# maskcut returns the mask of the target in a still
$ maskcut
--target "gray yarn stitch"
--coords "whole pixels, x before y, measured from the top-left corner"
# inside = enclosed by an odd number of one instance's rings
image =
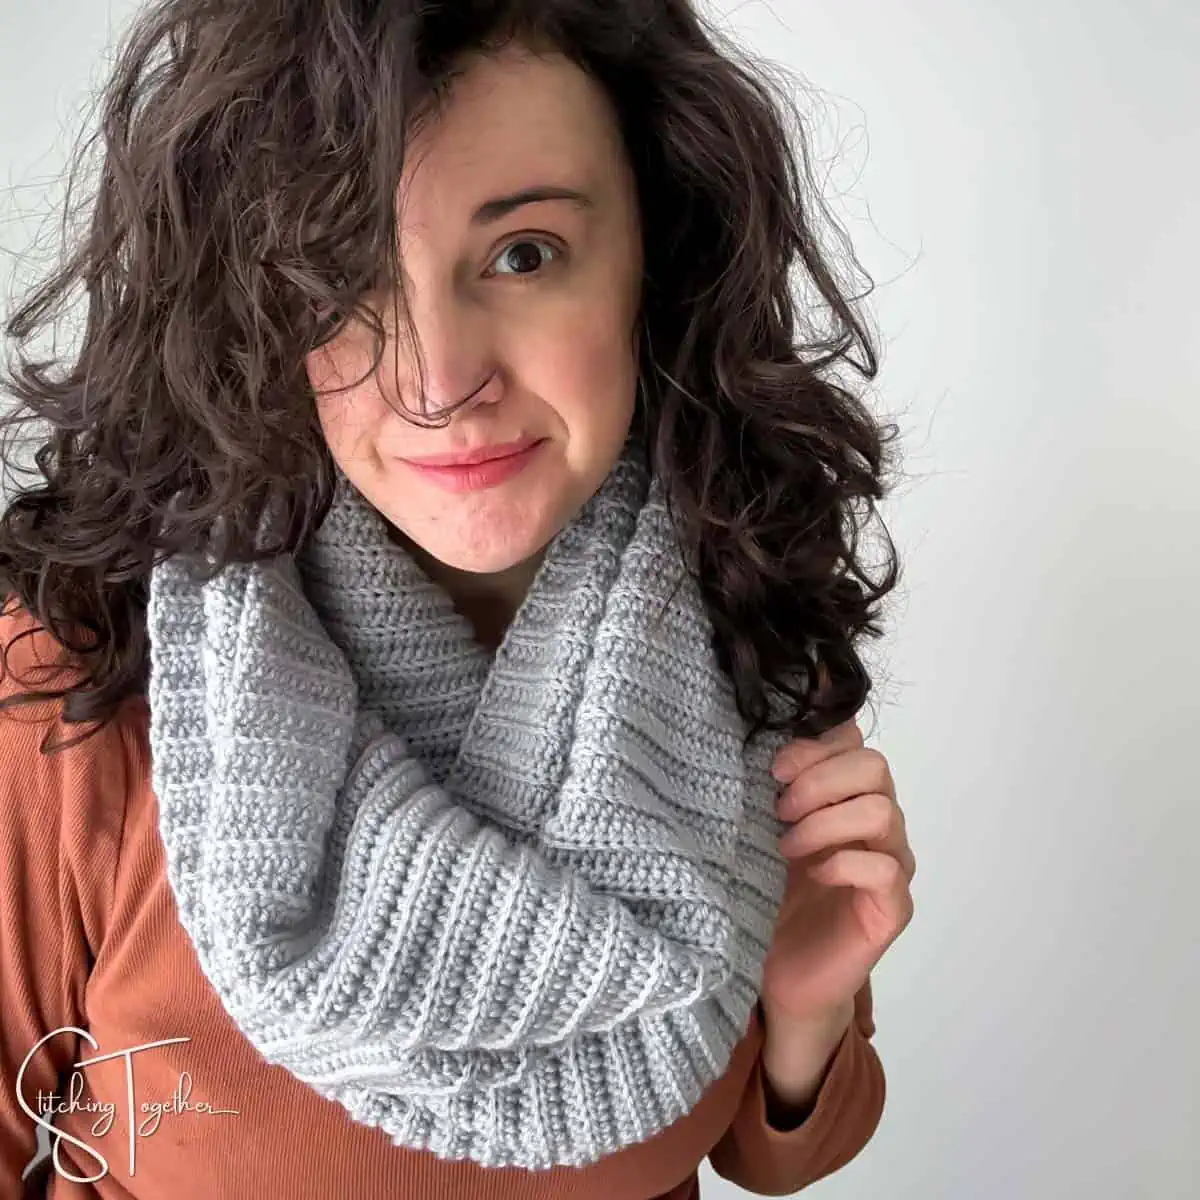
[[[653,1136],[688,1112],[725,1070],[750,1017],[785,880],[769,764],[782,739],[766,735],[742,750],[744,727],[710,645],[710,626],[681,554],[657,483],[629,447],[600,490],[550,545],[531,589],[494,658],[478,645],[447,597],[388,536],[385,522],[341,474],[329,516],[297,554],[254,565],[232,564],[206,584],[177,556],[153,569],[148,606],[152,775],[177,913],[224,1008],[268,1062],[281,1066],[400,1145],[491,1166],[580,1166]]]

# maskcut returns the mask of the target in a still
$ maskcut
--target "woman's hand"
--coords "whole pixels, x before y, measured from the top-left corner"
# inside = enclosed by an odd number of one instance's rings
[[[851,720],[814,739],[800,739],[785,746],[776,757],[775,776],[785,785],[777,804],[778,815],[790,824],[779,847],[790,860],[788,882],[765,967],[762,998],[768,1026],[818,1026],[835,1014],[852,1012],[854,996],[866,982],[873,967],[911,920],[913,908],[910,885],[916,869],[887,759],[876,750],[865,748],[858,724]]]

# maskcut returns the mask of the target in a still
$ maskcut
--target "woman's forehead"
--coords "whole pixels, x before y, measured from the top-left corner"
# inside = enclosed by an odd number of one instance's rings
[[[624,152],[615,113],[601,86],[563,56],[546,57],[507,52],[492,58],[477,60],[459,79],[434,118],[420,127],[411,140],[400,188],[406,192],[421,190],[441,204],[462,208],[464,183],[474,178],[485,180],[482,186],[471,189],[472,211],[490,195],[510,194],[532,186],[553,186],[583,191],[587,182],[595,192]]]

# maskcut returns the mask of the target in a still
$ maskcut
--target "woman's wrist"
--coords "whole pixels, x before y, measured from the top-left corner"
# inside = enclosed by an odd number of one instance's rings
[[[776,1129],[789,1129],[797,1127],[811,1111],[830,1064],[853,1019],[854,1003],[852,999],[831,1010],[801,1017],[775,1010],[760,1001],[760,1011],[765,1030],[762,1058],[769,1122]]]

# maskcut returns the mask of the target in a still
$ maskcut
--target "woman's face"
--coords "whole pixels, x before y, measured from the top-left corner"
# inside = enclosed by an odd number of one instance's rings
[[[515,49],[474,63],[458,82],[439,119],[414,138],[401,181],[399,245],[411,318],[390,340],[378,371],[348,391],[322,395],[362,377],[371,364],[371,340],[365,326],[353,325],[306,360],[323,431],[333,456],[350,480],[399,531],[436,560],[466,572],[501,572],[537,554],[599,488],[621,451],[633,414],[637,376],[636,324],[641,287],[642,253],[635,185],[612,110],[602,89],[568,60],[536,58]],[[491,454],[515,444],[533,447],[523,454],[471,469],[436,470],[415,460],[475,452]],[[425,428],[406,419],[398,403],[427,414],[471,396],[444,428]],[[577,193],[582,199],[557,198],[487,205],[529,190],[550,188]],[[422,405],[413,348],[414,336],[424,357],[425,397]]]

